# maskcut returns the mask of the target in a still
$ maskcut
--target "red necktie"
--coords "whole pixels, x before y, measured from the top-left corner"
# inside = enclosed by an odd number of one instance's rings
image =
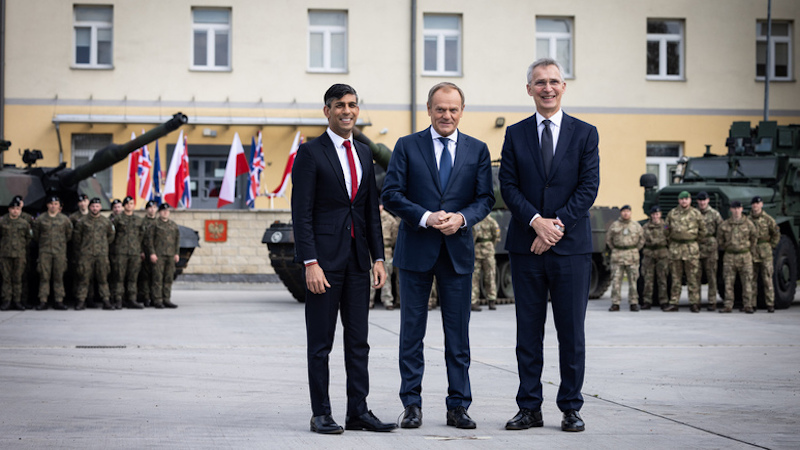
[[[357,192],[358,188],[358,179],[354,159],[352,155],[351,148],[351,143],[349,140],[345,140],[343,144],[346,150],[346,153],[349,165],[351,182],[351,203],[353,202]],[[354,224],[351,218],[351,238],[354,238]]]

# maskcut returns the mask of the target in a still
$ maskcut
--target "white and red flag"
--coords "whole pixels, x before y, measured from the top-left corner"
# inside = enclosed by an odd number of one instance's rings
[[[217,208],[219,208],[227,204],[233,203],[235,196],[235,190],[236,178],[240,175],[248,173],[248,166],[243,147],[238,133],[235,133],[233,141],[231,145],[225,169],[225,172],[219,194]]]
[[[299,145],[303,144],[304,138],[298,130],[293,142],[282,178],[281,184],[273,191],[268,194],[269,196],[276,197],[280,197],[285,195],[285,191],[292,171],[293,165]]]
[[[188,155],[186,155],[186,149],[183,130],[181,130],[168,168],[163,196],[163,200],[169,204],[174,208],[178,207],[180,201],[184,199],[187,188],[188,180]],[[184,161],[186,161],[186,168],[184,169]]]
[[[128,155],[128,168],[127,183],[126,196],[133,197],[135,205],[136,193],[136,179],[139,163],[140,153],[141,149],[138,149]],[[135,132],[132,132],[131,140],[136,139]]]

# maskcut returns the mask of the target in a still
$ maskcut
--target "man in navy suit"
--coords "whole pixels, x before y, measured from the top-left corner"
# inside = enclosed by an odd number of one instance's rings
[[[367,146],[353,139],[352,132],[359,114],[357,93],[351,86],[335,83],[325,94],[323,111],[329,123],[326,133],[299,147],[292,171],[292,215],[295,240],[296,260],[305,264],[306,296],[305,305],[309,386],[313,416],[310,425],[311,431],[327,434],[341,434],[344,430],[332,419],[329,395],[329,354],[332,348],[339,309],[344,330],[344,346],[348,404],[345,429],[352,430],[389,431],[395,428],[395,423],[383,423],[367,408],[366,399],[369,389],[368,360],[369,351],[368,336],[369,270],[374,260],[374,285],[378,290],[385,282],[384,255],[376,185],[371,153]]]
[[[403,299],[401,305],[400,360],[401,385],[400,397],[406,410],[400,427],[416,428],[422,425],[421,396],[424,367],[423,340],[427,328],[428,300],[434,276],[437,280],[445,339],[445,358],[448,378],[447,425],[462,428],[475,428],[475,423],[466,412],[472,400],[468,371],[470,363],[469,335],[468,331],[471,305],[471,276],[474,265],[474,252],[471,228],[489,213],[494,203],[490,155],[486,144],[462,133],[457,128],[464,109],[464,94],[455,84],[443,82],[436,85],[429,92],[427,106],[432,125],[426,130],[400,138],[395,147],[385,178],[382,198],[386,208],[401,218],[394,256],[394,266],[400,269],[399,278]]]
[[[563,113],[561,109],[561,97],[566,88],[560,65],[553,59],[539,59],[530,66],[527,73],[527,93],[535,100],[536,114],[507,128],[499,176],[502,196],[512,213],[506,240],[511,266],[517,318],[517,355],[520,383],[516,399],[520,410],[506,425],[507,429],[517,430],[543,426],[541,410],[542,390],[543,343],[548,297],[551,301],[558,338],[561,382],[556,401],[563,414],[562,431],[584,431],[584,423],[578,412],[584,403],[581,393],[585,369],[585,348],[584,325],[590,279],[592,243],[589,210],[596,197],[599,184],[598,134],[595,127]]]

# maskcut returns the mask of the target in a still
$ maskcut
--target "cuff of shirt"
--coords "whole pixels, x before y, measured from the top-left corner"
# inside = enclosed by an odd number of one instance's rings
[[[533,227],[533,222],[538,218],[542,216],[538,213],[533,216],[534,217],[530,220],[529,225],[529,226]]]
[[[427,228],[427,221],[428,217],[433,213],[429,211],[426,211],[422,216],[419,223],[419,227],[423,228]]]
[[[462,229],[467,228],[467,222],[465,217],[462,212],[458,212],[459,216],[460,214],[463,220],[463,225],[459,228]]]
[[[318,262],[318,260],[316,259],[311,259],[309,260],[305,260],[303,261],[304,265],[309,265],[307,264]]]

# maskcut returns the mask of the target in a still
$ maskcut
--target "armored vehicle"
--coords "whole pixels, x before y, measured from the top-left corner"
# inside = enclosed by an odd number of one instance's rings
[[[763,121],[753,128],[750,122],[733,122],[726,140],[727,153],[723,155],[712,154],[708,145],[704,155],[700,157],[684,158],[680,160],[671,184],[659,190],[656,176],[645,173],[640,179],[640,185],[645,188],[643,209],[648,212],[653,205],[659,205],[665,214],[678,205],[677,196],[683,190],[690,192],[693,198],[701,191],[708,192],[710,205],[718,210],[724,218],[728,218],[731,201],[740,201],[748,214],[752,197],[761,196],[764,203],[763,210],[775,219],[781,232],[780,242],[774,250],[774,274],[773,279],[776,308],[788,308],[793,302],[797,285],[798,267],[798,239],[800,235],[800,125],[779,125],[774,121]],[[724,296],[724,281],[722,277],[722,258],[720,257],[718,280],[719,295]],[[759,280],[758,307],[764,307],[763,289]]]

